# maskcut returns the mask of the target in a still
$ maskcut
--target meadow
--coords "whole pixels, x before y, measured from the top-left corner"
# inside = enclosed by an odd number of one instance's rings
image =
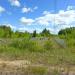
[[[59,73],[67,71],[65,72],[68,73],[69,68],[71,71],[75,71],[75,68],[71,68],[75,66],[75,46],[74,35],[73,37],[74,32],[70,34],[66,30],[67,34],[67,38],[64,34],[64,30],[62,35],[62,31],[61,30],[61,35],[51,35],[51,33],[49,37],[48,30],[47,32],[43,32],[42,37],[40,37],[39,38],[38,33],[36,37],[36,32],[33,33],[33,35],[35,37],[23,37],[23,34],[22,37],[20,37],[18,36],[22,34],[17,35],[16,33],[16,35],[19,37],[15,38],[9,38],[6,34],[6,38],[3,38],[3,34],[1,35],[0,44],[0,60],[3,61],[8,61],[12,63],[12,61],[18,61],[22,60],[20,61],[26,60],[27,62],[23,64],[24,63],[20,64],[20,67],[12,69],[15,70],[17,70],[25,72],[25,74],[32,75],[62,75]],[[4,70],[8,70],[9,69],[10,71],[10,66],[8,69],[9,64],[8,66],[7,63],[4,62],[0,64],[0,69]],[[27,34],[24,36],[28,36],[30,34]],[[17,64],[20,62],[14,62]],[[29,67],[24,67],[26,65]]]

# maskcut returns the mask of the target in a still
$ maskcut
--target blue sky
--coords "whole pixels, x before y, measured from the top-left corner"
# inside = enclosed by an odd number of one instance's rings
[[[75,25],[75,0],[0,0],[0,25],[3,24],[4,24],[11,27],[14,30],[25,31],[34,32],[32,31],[37,30],[37,32],[41,32],[44,28],[48,28],[46,29],[50,30],[51,33],[55,33],[56,34],[59,30],[63,28],[63,29],[67,27],[72,27],[70,26],[74,27]]]

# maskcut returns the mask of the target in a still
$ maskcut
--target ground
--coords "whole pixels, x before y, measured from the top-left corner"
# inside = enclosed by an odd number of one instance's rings
[[[18,71],[21,72],[21,71],[23,72],[22,70],[23,70],[24,67],[26,69],[31,66],[31,67],[35,67],[36,70],[36,67],[46,67],[47,68],[47,70],[51,72],[51,71],[58,70],[58,72],[61,72],[62,74],[60,74],[60,75],[66,75],[67,74],[67,75],[75,75],[75,66],[72,65],[71,66],[66,66],[65,64],[63,67],[62,65],[52,65],[52,66],[47,66],[42,64],[33,64],[30,61],[27,61],[27,60],[14,60],[14,61],[5,61],[5,60],[2,60],[2,59],[0,60],[0,73],[2,69],[4,72],[15,72],[15,71]],[[56,74],[53,74],[53,75],[56,75]],[[38,75],[40,75],[39,73]],[[32,74],[35,75],[35,74]],[[46,74],[49,75],[49,74]],[[22,70],[21,69],[22,69]],[[33,71],[34,72],[34,71]],[[43,74],[44,75],[44,74]],[[58,75],[59,75],[59,74]]]

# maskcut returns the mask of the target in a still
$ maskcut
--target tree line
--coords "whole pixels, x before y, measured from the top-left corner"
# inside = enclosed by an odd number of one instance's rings
[[[24,37],[22,38],[27,37],[49,37],[51,35],[50,31],[45,28],[44,30],[43,28],[43,31],[39,33],[37,33],[35,29],[33,32],[34,33],[30,33],[26,31],[25,32],[21,32],[17,30],[18,31],[13,31],[10,26],[1,25],[0,28],[0,38],[20,38]]]
[[[21,32],[17,30],[18,31],[13,31],[10,26],[0,25],[0,38],[19,38],[30,37],[28,38],[33,37],[50,37],[52,35],[49,30],[45,29],[47,28],[43,29],[43,31],[39,33],[37,33],[35,29],[33,32],[34,33],[30,33],[26,31],[25,32]],[[72,28],[61,29],[58,33],[59,36],[63,36],[66,37],[64,36],[68,37],[68,35],[70,39],[70,37],[74,37],[75,39],[75,27],[70,27]]]

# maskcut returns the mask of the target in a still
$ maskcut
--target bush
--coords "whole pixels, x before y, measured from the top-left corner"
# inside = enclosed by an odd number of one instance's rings
[[[48,41],[45,42],[44,46],[45,50],[51,50],[53,47],[53,43],[52,42],[48,40]]]

